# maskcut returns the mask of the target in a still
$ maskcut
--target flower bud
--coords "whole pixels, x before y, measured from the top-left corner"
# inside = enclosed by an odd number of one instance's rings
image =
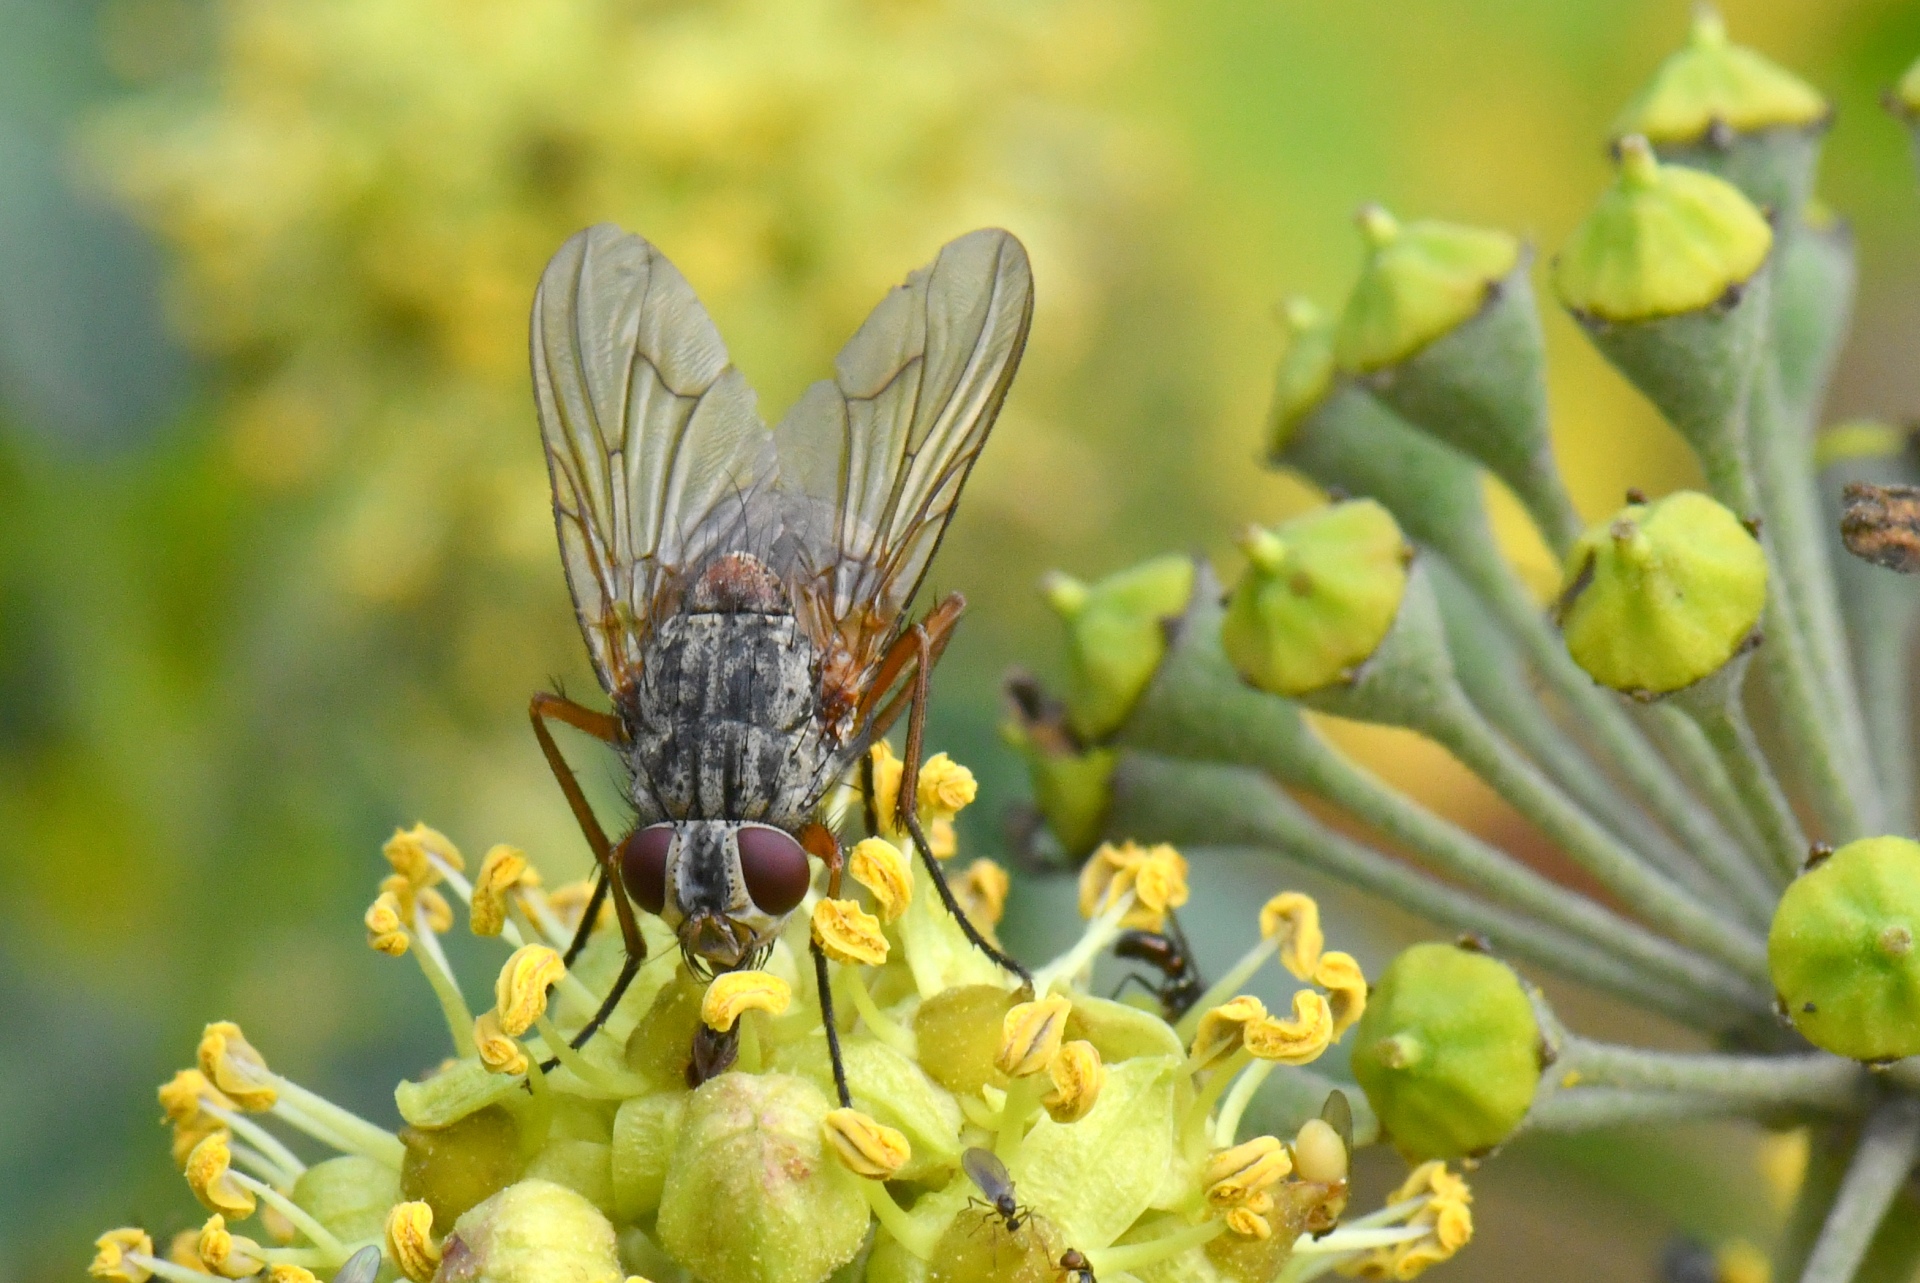
[[[549,1181],[529,1178],[502,1189],[461,1216],[440,1248],[441,1259],[434,1283],[622,1283],[614,1230],[605,1217],[579,1193]]]
[[[1286,300],[1281,315],[1288,335],[1276,370],[1274,394],[1269,412],[1267,448],[1269,457],[1277,461],[1283,457],[1305,421],[1319,409],[1333,389],[1335,362],[1333,325],[1315,304],[1301,295]]]
[[[1767,562],[1758,540],[1728,508],[1703,494],[1682,490],[1653,503],[1633,503],[1580,537],[1568,559],[1557,611],[1570,653],[1583,670],[1603,685],[1625,692],[1663,694],[1688,686],[1716,671],[1746,647],[1759,622],[1767,593]]]
[[[1070,727],[1081,742],[1095,743],[1121,727],[1167,650],[1165,626],[1184,612],[1194,587],[1194,562],[1183,555],[1167,555],[1112,574],[1092,586],[1056,573],[1041,586],[1044,596],[1068,627],[1066,707]]]
[[[1812,180],[1819,134],[1832,116],[1829,104],[1809,85],[1753,50],[1729,43],[1721,15],[1705,4],[1696,9],[1689,41],[1662,64],[1647,85],[1628,104],[1614,124],[1613,137],[1642,135],[1661,150],[1662,158],[1720,175],[1741,188],[1755,204],[1772,209],[1784,219],[1796,220]]]
[[[519,1130],[514,1116],[497,1104],[477,1111],[445,1127],[429,1130],[416,1127],[403,1128],[399,1136],[406,1150],[399,1178],[399,1197],[424,1204],[432,1210],[434,1231],[445,1236],[462,1214],[511,1182],[520,1171]]]
[[[1902,837],[1874,837],[1847,843],[1794,881],[1782,897],[1769,932],[1769,966],[1784,1012],[1809,1042],[1835,1054],[1865,1061],[1880,1061],[1920,1054],[1920,844]]]
[[[1532,1005],[1513,971],[1493,957],[1451,945],[1421,943],[1403,952],[1388,968],[1373,991],[1356,1032],[1351,1067],[1390,1141],[1411,1160],[1478,1154],[1504,1141],[1525,1115],[1538,1082],[1540,1036]]]
[[[857,1184],[827,1150],[821,1127],[830,1110],[826,1097],[811,1083],[791,1075],[731,1073],[709,1080],[690,1096],[669,1167],[656,1225],[659,1241],[690,1272],[709,1283],[816,1283],[853,1257],[865,1237],[871,1214]]]
[[[1357,217],[1368,244],[1368,258],[1339,323],[1334,349],[1340,369],[1350,373],[1364,373],[1398,363],[1475,316],[1486,303],[1490,286],[1513,270],[1520,258],[1519,241],[1505,233],[1425,221],[1403,226],[1379,206],[1366,206]]]
[[[1371,499],[1330,504],[1268,531],[1254,529],[1242,543],[1250,564],[1228,599],[1220,640],[1229,659],[1247,681],[1265,691],[1295,696],[1347,680],[1374,652],[1392,624],[1406,587],[1409,548],[1388,511]]]
[[[299,1177],[291,1192],[293,1201],[344,1242],[370,1241],[380,1237],[388,1209],[403,1198],[403,1178],[389,1167],[363,1155],[343,1155],[310,1165]],[[496,1188],[513,1174],[509,1169],[492,1188]]]
[[[1015,1000],[1009,992],[992,985],[966,985],[945,989],[922,1002],[914,1016],[914,1028],[921,1065],[930,1077],[956,1095],[972,1095],[989,1083],[1005,1081],[995,1065],[1004,1023]]]

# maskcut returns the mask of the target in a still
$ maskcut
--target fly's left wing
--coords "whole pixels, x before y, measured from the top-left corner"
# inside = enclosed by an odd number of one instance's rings
[[[758,416],[754,394],[734,366],[709,316],[680,272],[650,242],[603,223],[570,237],[549,263],[534,301],[531,331],[533,379],[553,491],[553,506],[566,574],[582,630],[603,687],[615,697],[638,681],[643,640],[681,577],[718,553],[771,541],[778,515],[762,509],[775,467],[771,433]]]
[[[867,674],[895,636],[951,519],[969,472],[998,414],[1025,345],[1033,306],[1029,261],[1019,241],[1006,231],[986,228],[955,239],[879,304],[836,359],[835,378],[814,384],[774,430],[784,531],[775,557],[815,642],[838,649],[852,660],[852,673]]]

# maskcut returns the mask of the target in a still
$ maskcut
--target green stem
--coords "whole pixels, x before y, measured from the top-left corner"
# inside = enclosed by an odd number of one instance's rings
[[[1846,1283],[1854,1277],[1889,1207],[1920,1157],[1920,1103],[1909,1097],[1886,1100],[1869,1118],[1801,1277],[1802,1283]]]
[[[1897,628],[1883,635],[1858,635],[1857,665],[1870,752],[1881,785],[1887,822],[1892,832],[1911,833],[1914,822],[1913,774],[1914,750],[1911,684],[1915,612],[1910,608],[1900,617]]]
[[[1794,811],[1761,748],[1738,695],[1747,660],[1742,655],[1729,662],[1739,670],[1725,675],[1721,689],[1699,692],[1698,698],[1683,698],[1681,705],[1691,714],[1720,757],[1765,840],[1773,875],[1781,887],[1793,878],[1806,858],[1809,843]]]
[[[1224,1221],[1210,1219],[1145,1241],[1118,1245],[1086,1252],[1089,1263],[1096,1275],[1112,1276],[1144,1268],[1211,1241],[1225,1231]]]
[[[1771,1056],[1659,1052],[1574,1039],[1564,1046],[1556,1071],[1578,1073],[1582,1085],[1568,1090],[1576,1093],[1594,1087],[1710,1095],[1733,1100],[1748,1108],[1805,1107],[1842,1111],[1861,1107],[1871,1087],[1868,1072],[1857,1063],[1824,1053]]]

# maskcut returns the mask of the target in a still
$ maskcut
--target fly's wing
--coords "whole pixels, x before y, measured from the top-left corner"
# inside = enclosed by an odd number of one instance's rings
[[[714,325],[681,273],[650,242],[605,223],[573,235],[549,262],[534,300],[531,329],[532,371],[563,562],[580,623],[601,682],[611,695],[631,687],[638,676],[642,641],[680,575],[720,551],[772,542],[772,516],[761,495],[775,470],[771,434],[757,414],[754,394],[733,365]]]
[[[1032,306],[1032,280],[1021,242],[1005,231],[988,228],[956,239],[881,301],[836,359],[836,377],[813,385],[775,429],[784,527],[777,563],[795,592],[796,607],[818,643],[839,644],[864,674],[894,637],[955,510],[962,488],[1005,397],[1026,341]]]
[[[961,1158],[962,1168],[975,1185],[991,1200],[1011,1186],[1011,1178],[1002,1161],[992,1151],[976,1147],[971,1147],[963,1151]]]

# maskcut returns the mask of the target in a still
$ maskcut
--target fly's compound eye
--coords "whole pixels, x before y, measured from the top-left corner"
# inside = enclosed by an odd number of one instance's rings
[[[785,915],[801,902],[809,887],[811,874],[806,852],[795,839],[784,831],[767,826],[742,826],[736,833],[737,849],[747,892],[755,905],[770,916]]]
[[[672,824],[657,824],[632,832],[621,843],[618,854],[622,882],[628,894],[646,911],[659,916],[665,906],[667,862],[675,836]]]

